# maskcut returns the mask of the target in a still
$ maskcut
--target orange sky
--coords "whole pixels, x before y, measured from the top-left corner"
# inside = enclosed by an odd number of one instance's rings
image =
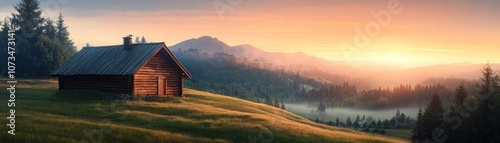
[[[44,16],[55,17],[59,11],[62,11],[71,34],[76,44],[80,48],[87,42],[94,45],[120,44],[123,36],[129,34],[146,37],[150,41],[160,42],[164,40],[169,46],[187,39],[199,37],[205,35],[216,37],[230,45],[251,44],[266,51],[275,52],[302,52],[327,59],[338,61],[365,61],[404,66],[420,66],[424,65],[469,62],[474,63],[500,63],[500,10],[494,7],[500,5],[499,1],[489,0],[479,1],[451,0],[435,2],[431,1],[403,0],[361,0],[357,1],[343,0],[339,1],[321,0],[312,1],[286,0],[269,1],[261,0],[198,0],[194,1],[176,0],[166,2],[160,0],[140,1],[127,0],[121,1],[115,0],[101,1],[93,0],[87,1],[65,0],[45,0],[41,5],[44,9]],[[356,28],[362,29],[376,19],[370,12],[389,11],[387,5],[392,2],[400,2],[401,13],[391,14],[390,23],[386,26],[381,26],[380,31],[370,37],[370,43],[362,48],[349,48],[353,53],[346,53],[342,43],[352,44],[357,35]],[[13,8],[2,6],[0,10],[0,14],[5,15]],[[225,11],[217,11],[214,5],[225,6]],[[7,6],[16,2],[7,2]]]

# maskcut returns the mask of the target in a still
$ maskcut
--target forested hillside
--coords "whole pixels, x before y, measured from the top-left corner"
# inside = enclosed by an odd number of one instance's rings
[[[265,68],[272,65],[257,63],[249,60],[245,58],[239,57],[224,53],[213,53],[201,52],[195,48],[190,50],[182,51],[174,51],[175,55],[193,76],[195,78],[185,81],[186,86],[190,88],[229,95],[257,102],[267,98],[267,96],[272,98],[285,99],[297,94],[300,91],[304,89],[310,89],[322,86],[324,84],[312,79],[303,77],[299,74],[284,70],[271,70]]]

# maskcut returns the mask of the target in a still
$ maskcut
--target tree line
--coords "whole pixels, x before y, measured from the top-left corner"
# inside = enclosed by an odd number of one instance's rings
[[[429,99],[434,92],[438,92],[440,96],[448,101],[451,100],[453,93],[452,89],[442,84],[424,85],[418,84],[414,86],[409,84],[396,86],[391,89],[389,88],[383,88],[379,87],[378,89],[365,90],[359,91],[356,86],[348,83],[348,81],[340,84],[331,84],[320,88],[312,89],[308,91],[302,90],[298,93],[296,102],[324,102],[327,106],[334,107],[357,107],[375,109],[398,107],[412,105],[419,105],[425,101],[425,99]]]
[[[10,16],[12,17],[6,17],[2,22],[0,41],[0,53],[7,54],[7,33],[9,29],[16,29],[15,36],[15,48],[16,76],[27,77],[45,77],[56,69],[76,53],[76,48],[73,41],[69,37],[68,26],[64,23],[64,19],[61,12],[55,21],[49,18],[41,16],[42,12],[39,1],[35,0],[23,0],[13,7],[17,11]],[[7,74],[6,64],[0,64],[0,74],[5,75]],[[0,58],[0,63],[6,63],[7,58]]]
[[[379,119],[377,120],[372,117],[371,116],[367,117],[364,115],[360,116],[359,113],[353,121],[350,116],[347,118],[345,122],[340,121],[338,117],[337,117],[335,121],[329,120],[331,121],[323,121],[318,118],[314,119],[315,122],[320,123],[326,124],[331,126],[344,127],[353,128],[365,132],[380,134],[385,134],[385,129],[391,129],[410,128],[415,123],[415,119],[405,115],[406,114],[402,113],[398,110],[397,110],[396,114],[389,119],[382,119],[384,120]],[[317,107],[320,108],[321,104]]]
[[[468,90],[464,85],[460,85],[455,91],[452,102],[445,110],[445,109],[437,92],[433,95],[430,102],[423,112],[420,108],[418,115],[412,134],[412,142],[419,142],[479,142],[483,143],[494,142],[500,142],[500,87],[499,83],[500,81],[499,74],[493,71],[490,65],[486,65],[481,72],[483,76],[480,83],[475,90]]]

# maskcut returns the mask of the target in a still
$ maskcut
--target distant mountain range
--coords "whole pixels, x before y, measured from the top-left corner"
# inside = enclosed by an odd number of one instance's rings
[[[478,79],[482,75],[480,71],[484,65],[482,64],[473,64],[467,63],[440,65],[421,67],[402,69],[394,69],[381,67],[376,64],[370,64],[370,62],[359,61],[355,62],[330,61],[300,52],[295,53],[269,52],[262,50],[249,44],[230,46],[216,38],[208,36],[203,36],[198,38],[189,39],[169,47],[173,51],[184,51],[190,49],[196,49],[202,52],[215,53],[225,53],[233,55],[237,57],[242,57],[259,62],[271,64],[295,71],[299,71],[310,77],[327,82],[337,83],[344,82],[339,80],[344,80],[354,82],[354,84],[364,84],[369,88],[381,86],[391,86],[408,83],[413,84],[419,83],[429,78],[448,78],[471,79]],[[493,64],[492,67],[496,70],[500,69],[500,64]],[[331,78],[324,74],[328,74],[337,78]]]

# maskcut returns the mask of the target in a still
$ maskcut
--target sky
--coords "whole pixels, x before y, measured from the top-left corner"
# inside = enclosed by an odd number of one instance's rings
[[[206,35],[214,37],[230,45],[250,44],[269,52],[284,52],[289,53],[300,52],[335,61],[355,62],[359,61],[406,66],[419,66],[456,63],[500,63],[500,7],[500,0],[442,0],[438,1],[426,0],[261,0],[97,0],[41,0],[43,15],[55,19],[60,11],[63,15],[71,35],[77,47],[82,48],[87,42],[94,46],[121,44],[123,36],[130,34],[137,36],[145,36],[148,41],[163,42],[170,46],[188,39],[200,37]],[[9,16],[18,0],[1,0],[0,5],[0,15]]]

